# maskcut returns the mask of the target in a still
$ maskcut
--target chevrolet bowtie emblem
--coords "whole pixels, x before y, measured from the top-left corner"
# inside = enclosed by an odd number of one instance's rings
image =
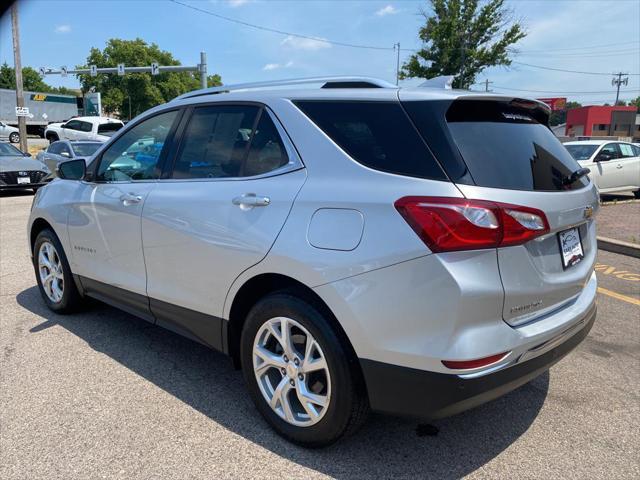
[[[589,219],[592,218],[594,209],[590,206],[586,206],[583,212],[583,215],[585,219]]]

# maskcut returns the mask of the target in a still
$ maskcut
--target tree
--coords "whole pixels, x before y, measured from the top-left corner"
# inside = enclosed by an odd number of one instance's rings
[[[424,9],[420,13],[425,19],[425,25],[419,29],[419,37],[425,45],[403,64],[399,78],[409,78],[413,77],[428,78],[444,75],[455,75],[453,86],[457,88],[469,88],[475,81],[477,75],[487,67],[502,65],[507,66],[511,64],[509,47],[526,36],[522,26],[517,22],[512,22],[510,11],[504,7],[504,0],[490,0],[479,7],[479,0],[428,0],[434,15],[429,15]]]
[[[138,73],[121,76],[113,74],[99,74],[95,77],[83,74],[79,76],[83,92],[88,92],[93,86],[101,95],[103,109],[108,113],[118,113],[123,117],[130,118],[152,107],[166,102],[185,92],[200,88],[199,75],[188,72],[169,72],[153,76],[149,73]],[[90,65],[95,65],[99,68],[106,67],[116,67],[120,62],[128,66],[148,66],[153,62],[163,65],[181,65],[170,52],[162,50],[154,43],[149,45],[143,39],[127,40],[113,38],[108,41],[104,49],[92,48],[87,58],[86,65],[77,68],[86,68]],[[220,75],[210,75],[207,79],[208,86],[222,85]]]
[[[58,93],[75,95],[75,92],[64,87],[52,87],[44,82],[37,71],[30,67],[25,67],[22,69],[23,75],[23,87],[25,91],[31,91],[49,93]],[[15,74],[15,69],[6,63],[0,65],[0,88],[15,90],[16,87]]]
[[[637,97],[637,98],[630,100],[629,105],[630,106],[636,106],[640,111],[640,96]]]
[[[576,108],[582,107],[581,103],[569,101],[565,103],[565,108],[562,110],[551,112],[549,119],[549,125],[554,126],[562,124],[566,122],[567,111]]]

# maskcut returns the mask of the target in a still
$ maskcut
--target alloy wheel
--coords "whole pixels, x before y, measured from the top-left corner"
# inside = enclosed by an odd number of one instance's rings
[[[261,393],[274,412],[281,418],[292,425],[305,427],[313,425],[320,421],[327,411],[331,398],[331,378],[326,358],[319,344],[306,328],[294,320],[286,317],[275,317],[265,322],[260,328],[255,336],[252,353],[254,373]]]
[[[45,241],[40,246],[37,259],[38,265],[38,270],[43,290],[51,302],[55,303],[59,303],[62,299],[64,292],[64,277],[62,263],[58,253],[52,243]]]

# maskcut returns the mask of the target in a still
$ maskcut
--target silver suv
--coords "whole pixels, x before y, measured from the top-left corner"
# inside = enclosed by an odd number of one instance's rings
[[[401,89],[371,78],[335,77],[282,82],[277,89],[260,83],[221,87],[189,93],[140,115],[98,150],[87,167],[82,159],[61,163],[58,178],[37,192],[28,227],[36,276],[44,301],[54,312],[65,313],[78,309],[84,297],[93,297],[228,354],[243,372],[250,395],[269,425],[289,440],[307,446],[324,446],[357,429],[369,410],[431,419],[451,415],[495,398],[533,379],[578,345],[588,333],[596,316],[596,236],[593,216],[598,208],[598,194],[586,174],[547,128],[548,108],[540,102],[498,95],[430,88]]]

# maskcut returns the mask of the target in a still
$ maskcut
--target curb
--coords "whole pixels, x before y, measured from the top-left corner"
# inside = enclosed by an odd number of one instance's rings
[[[636,258],[640,258],[640,245],[632,243],[599,236],[597,238],[597,245],[598,249],[629,256]]]

